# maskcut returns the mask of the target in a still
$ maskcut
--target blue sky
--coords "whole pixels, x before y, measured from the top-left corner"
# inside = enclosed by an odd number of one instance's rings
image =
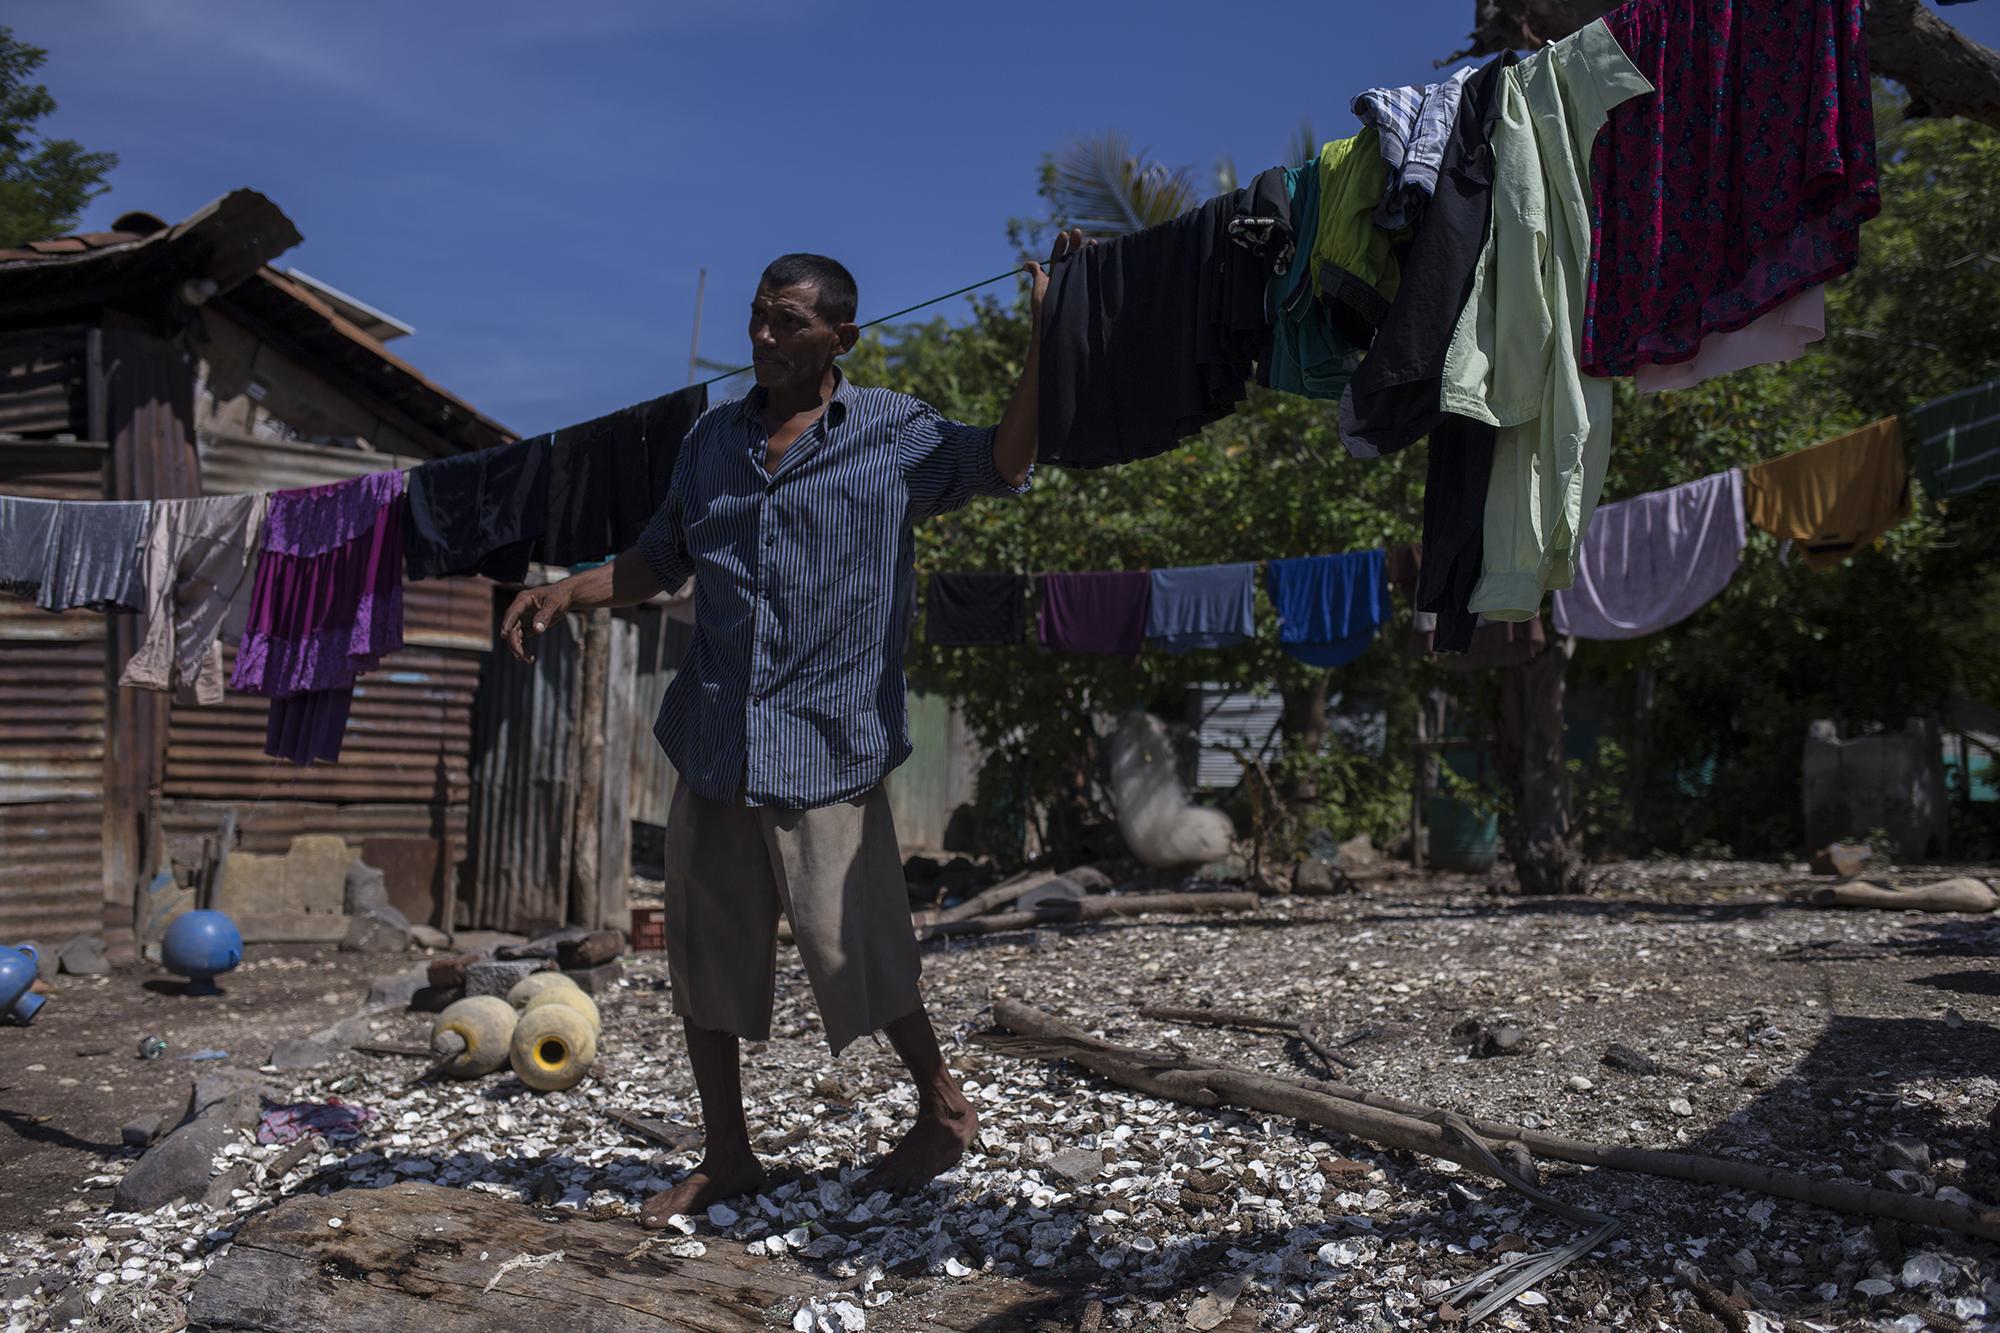
[[[1208,171],[1225,156],[1247,172],[1278,162],[1303,119],[1326,137],[1349,131],[1351,94],[1374,83],[1422,81],[1470,28],[1474,0],[1332,3],[1055,5],[773,0],[609,0],[388,3],[383,0],[15,0],[4,17],[19,37],[51,50],[42,75],[61,105],[50,130],[121,155],[112,190],[84,219],[89,230],[134,207],[175,220],[238,185],[261,189],[294,219],[306,241],[281,259],[416,326],[398,353],[517,432],[548,430],[684,384],[697,270],[710,271],[701,352],[720,361],[743,353],[742,314],[762,263],[786,249],[821,250],[855,270],[867,319],[1005,269],[1007,218],[1033,213],[1038,159],[1075,137],[1116,128],[1169,162]],[[1946,10],[1972,36],[2000,46],[2000,0]]]

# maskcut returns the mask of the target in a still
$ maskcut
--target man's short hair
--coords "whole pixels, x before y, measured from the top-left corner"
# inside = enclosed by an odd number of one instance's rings
[[[851,273],[840,262],[825,256],[807,253],[785,254],[772,261],[763,272],[760,284],[779,288],[800,285],[810,285],[816,289],[815,309],[820,316],[835,325],[854,321],[858,306],[857,286]]]

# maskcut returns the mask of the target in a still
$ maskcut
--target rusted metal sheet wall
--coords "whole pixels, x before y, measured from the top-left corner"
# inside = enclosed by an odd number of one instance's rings
[[[203,430],[198,437],[203,492],[207,494],[228,494],[298,488],[346,480],[379,471],[412,467],[422,460],[374,452],[258,439]]]
[[[652,731],[664,693],[676,673],[692,634],[692,627],[669,617],[658,607],[635,607],[629,614],[637,631],[632,699],[628,802],[628,819],[664,826],[676,776]]]
[[[468,852],[458,903],[458,926],[523,931],[565,923],[571,858],[571,815],[574,808],[579,746],[577,723],[583,653],[582,620],[569,616],[537,640],[535,662],[523,664],[501,650],[486,655],[476,710]]]
[[[89,433],[84,368],[86,330],[78,326],[0,335],[0,436],[45,437],[60,435],[83,437]]]
[[[57,944],[68,935],[98,930],[102,908],[102,776],[106,714],[104,617],[87,611],[48,614],[23,599],[0,595],[0,943],[29,938]],[[102,498],[104,447],[0,443],[0,493],[56,499]]]
[[[482,660],[492,646],[493,588],[484,579],[446,579],[405,585],[405,648],[359,682],[339,762],[302,769],[263,755],[268,703],[259,698],[230,695],[216,708],[175,707],[170,727],[161,819],[170,853],[183,860],[198,850],[200,837],[213,834],[225,810],[236,808],[243,848],[281,853],[298,834],[337,834],[356,847],[375,837],[434,840],[449,883],[466,849],[473,703]],[[361,451],[239,438],[204,431],[198,439],[204,491],[213,494],[280,490],[345,480],[417,461]]]

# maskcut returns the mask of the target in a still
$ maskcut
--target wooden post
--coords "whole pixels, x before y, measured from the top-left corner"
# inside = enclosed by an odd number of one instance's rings
[[[1567,636],[1554,636],[1536,659],[1499,672],[1495,724],[1496,758],[1512,798],[1511,817],[1505,823],[1506,844],[1522,892],[1529,894],[1562,894],[1580,891],[1586,881],[1578,834],[1570,820],[1563,715],[1567,663],[1575,641]]]
[[[605,773],[605,686],[610,656],[611,630],[609,609],[599,608],[589,613],[585,637],[578,716],[579,766],[572,818],[572,850],[569,907],[569,922],[594,929],[600,926],[603,909],[600,878],[601,810]]]

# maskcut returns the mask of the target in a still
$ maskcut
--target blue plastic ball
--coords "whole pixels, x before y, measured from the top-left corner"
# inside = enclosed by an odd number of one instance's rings
[[[186,912],[171,923],[163,939],[162,956],[168,970],[193,978],[203,979],[234,969],[242,960],[243,942],[239,929],[227,915],[210,909]]]

